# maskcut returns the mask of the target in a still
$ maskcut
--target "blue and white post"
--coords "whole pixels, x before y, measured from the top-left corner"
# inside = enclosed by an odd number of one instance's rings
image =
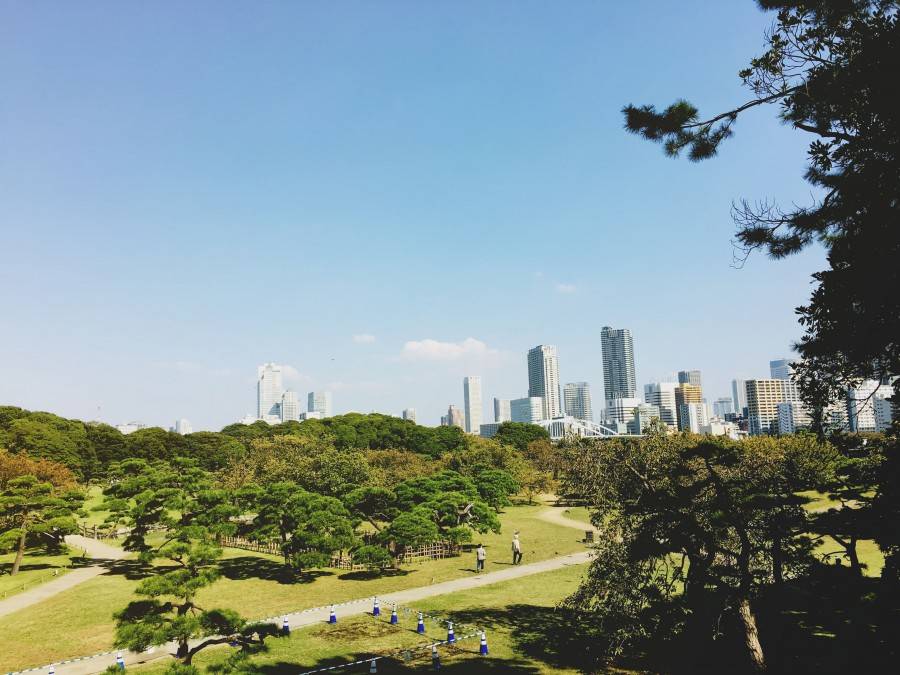
[[[486,637],[486,632],[482,630],[480,638],[480,655],[484,656],[488,655],[488,647]]]
[[[333,605],[332,604],[330,610],[329,621],[327,621],[331,624],[335,624],[337,623],[337,619],[335,611],[335,606]]]
[[[374,599],[372,615],[376,617],[380,615],[380,607],[378,598],[375,595]]]
[[[53,664],[50,664],[48,668],[48,675],[55,675],[55,668]]]
[[[118,651],[116,657],[116,664],[119,670],[125,671],[125,663],[124,658],[121,651]]]
[[[289,620],[286,614],[283,618],[281,631],[284,636],[290,635],[290,629]]]
[[[376,659],[372,659],[370,663],[370,666],[369,673],[377,673],[377,670]]]
[[[432,644],[432,662],[434,670],[439,670],[441,666],[440,659],[436,644]]]
[[[391,615],[390,619],[390,623],[395,625],[398,624],[398,619],[396,603],[393,603]]]
[[[419,612],[418,614],[417,633],[421,634],[425,634],[425,625],[422,612]]]
[[[448,626],[447,641],[448,644],[452,644],[456,642],[456,639],[452,622],[448,622]]]

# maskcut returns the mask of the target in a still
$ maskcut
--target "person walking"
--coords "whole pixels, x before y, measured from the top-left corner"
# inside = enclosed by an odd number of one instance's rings
[[[481,542],[476,550],[476,573],[484,571],[484,568],[486,556],[486,551]]]
[[[517,565],[521,563],[522,558],[521,545],[519,539],[519,532],[515,531],[512,543],[512,547],[513,565]]]

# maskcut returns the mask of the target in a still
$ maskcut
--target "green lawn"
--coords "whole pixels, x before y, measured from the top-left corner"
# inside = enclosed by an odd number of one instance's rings
[[[591,524],[590,515],[590,511],[587,507],[582,506],[566,508],[564,512],[565,516],[573,520],[587,524]]]
[[[472,574],[475,553],[404,567],[398,574],[372,578],[365,574],[323,570],[314,572],[301,582],[289,583],[277,558],[229,548],[224,565],[224,577],[198,596],[198,605],[232,608],[251,618],[267,617],[285,612],[440,582]],[[117,566],[113,572],[91,580],[40,604],[0,619],[0,634],[11,648],[0,648],[0,672],[28,667],[111,648],[113,637],[112,613],[132,601],[138,573],[134,563],[126,562]],[[504,532],[480,537],[488,552],[487,571],[504,569],[510,561],[509,547],[513,531],[519,529],[526,563],[583,550],[576,531],[534,518],[545,506],[517,506],[500,515]],[[55,624],[67,626],[67,630],[47,634],[46,616],[53,616]]]
[[[459,641],[457,648],[440,647],[443,670],[461,673],[482,673],[486,672],[563,674],[570,675],[581,672],[578,660],[584,649],[576,626],[568,625],[569,615],[553,607],[575,589],[587,567],[580,565],[467,591],[440,596],[421,602],[416,609],[454,619],[458,636],[463,636],[476,625],[487,631],[490,655],[486,659],[479,656],[479,639]],[[333,626],[324,624],[293,631],[289,639],[271,639],[267,651],[251,656],[247,673],[274,675],[345,663],[376,655],[394,656],[379,663],[378,672],[425,672],[431,670],[430,649],[417,651],[412,661],[405,663],[401,651],[415,649],[446,637],[445,626],[426,621],[427,634],[424,638],[415,633],[416,615],[401,613],[401,623],[395,627],[389,625],[388,616],[347,619]],[[194,662],[202,669],[222,664],[234,651],[226,647],[201,652]],[[157,662],[138,669],[142,675],[158,675],[168,663]],[[358,666],[353,672],[368,672]]]
[[[95,525],[103,527],[105,518],[109,515],[109,511],[103,510],[93,510],[102,504],[103,501],[102,486],[93,485],[89,487],[87,497],[83,507],[86,512],[86,516],[78,519],[80,524],[90,527]]]
[[[15,557],[15,553],[0,554],[0,600],[38,585],[67,573],[72,564],[72,555],[66,554],[47,555],[43,549],[28,549],[26,553],[18,574],[14,576],[9,575]],[[74,556],[78,555],[77,551]]]

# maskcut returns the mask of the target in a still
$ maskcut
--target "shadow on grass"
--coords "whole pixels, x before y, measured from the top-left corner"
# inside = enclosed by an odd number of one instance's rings
[[[326,570],[307,570],[298,574],[294,571],[280,562],[254,556],[243,556],[221,560],[219,564],[223,577],[233,580],[243,580],[253,578],[264,580],[275,581],[281,584],[287,584],[310,583],[321,577],[334,575],[334,573]]]
[[[381,571],[360,571],[343,573],[338,576],[339,580],[358,581],[365,581],[387,577],[402,577],[408,575],[411,571],[402,569],[390,569]]]

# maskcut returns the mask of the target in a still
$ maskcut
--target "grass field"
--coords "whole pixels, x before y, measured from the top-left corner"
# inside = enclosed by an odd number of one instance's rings
[[[462,636],[477,626],[486,629],[490,654],[486,659],[478,655],[478,638],[461,641],[456,648],[440,647],[443,670],[462,673],[494,672],[573,675],[580,672],[579,659],[584,652],[583,645],[573,648],[580,639],[577,627],[564,628],[569,616],[553,607],[575,589],[587,567],[580,565],[541,574],[430,599],[414,608],[454,620],[457,635]],[[405,662],[400,650],[411,650],[447,637],[445,626],[426,622],[427,633],[425,639],[415,632],[416,615],[401,613],[401,623],[396,627],[389,624],[388,617],[358,617],[333,625],[324,624],[293,631],[289,639],[270,639],[267,651],[251,656],[244,672],[265,674],[288,673],[294,674],[310,669],[346,663],[377,655],[394,656],[378,662],[378,672],[423,672],[431,670],[430,649],[419,649],[410,662]],[[222,665],[233,652],[226,647],[201,652],[194,662],[201,670]],[[165,670],[167,663],[157,662],[138,669],[141,675],[158,675]],[[354,672],[367,672],[367,668],[357,667]]]
[[[88,488],[88,493],[83,508],[87,515],[78,519],[80,524],[90,527],[95,525],[100,526],[104,524],[105,518],[109,515],[109,511],[103,510],[94,510],[102,504],[103,500],[102,487],[93,485]]]
[[[41,548],[27,550],[18,574],[14,576],[9,575],[15,556],[14,552],[0,555],[0,599],[28,590],[40,584],[65,574],[69,571],[72,564],[72,554],[47,555]]]
[[[294,610],[441,582],[474,573],[474,553],[405,567],[396,574],[373,578],[367,574],[327,570],[315,571],[297,583],[287,579],[277,558],[228,548],[223,566],[224,578],[199,594],[198,605],[233,608],[249,618],[258,618]],[[134,591],[141,572],[132,562],[122,562],[107,573],[35,606],[0,619],[0,671],[12,670],[109,649],[113,640],[113,613],[135,598]],[[576,530],[559,526],[534,518],[545,506],[520,506],[511,508],[500,516],[504,532],[480,537],[488,551],[487,570],[504,569],[509,562],[509,544],[514,530],[520,530],[525,563],[583,550]],[[64,631],[47,632],[47,616],[53,617],[54,625],[66,627]]]

